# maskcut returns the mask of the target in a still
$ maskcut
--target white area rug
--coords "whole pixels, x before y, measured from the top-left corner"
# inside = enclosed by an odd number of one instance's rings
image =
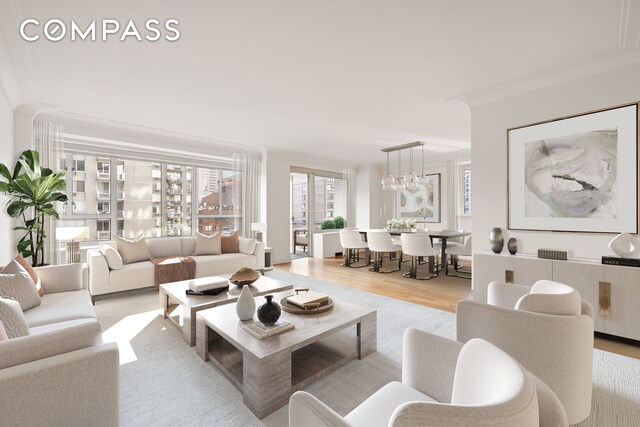
[[[288,406],[283,407],[262,420],[258,420],[242,403],[242,395],[216,368],[198,358],[193,347],[187,346],[176,327],[159,314],[157,292],[145,290],[99,300],[95,307],[105,333],[105,340],[119,340],[122,361],[129,361],[121,366],[121,426],[161,425],[172,426],[180,425],[237,426],[253,425],[286,426],[288,422]],[[300,275],[274,270],[267,275],[291,283],[295,286],[308,287],[367,306],[378,309],[378,353],[361,360],[354,360],[305,388],[339,413],[346,414],[387,382],[400,379],[402,332],[409,327],[415,327],[453,339],[455,335],[455,314],[449,313],[336,285]],[[592,414],[579,426],[640,426],[640,361],[595,349],[594,360],[594,388]]]

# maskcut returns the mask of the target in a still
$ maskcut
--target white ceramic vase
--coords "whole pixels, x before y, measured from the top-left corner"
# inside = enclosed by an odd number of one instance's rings
[[[255,301],[253,296],[250,291],[248,285],[244,285],[236,304],[236,311],[238,316],[240,320],[249,320],[253,319],[255,313],[256,307]]]

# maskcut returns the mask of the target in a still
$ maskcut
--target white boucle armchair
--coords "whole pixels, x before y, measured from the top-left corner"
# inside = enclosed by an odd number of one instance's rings
[[[508,355],[493,345],[481,339],[471,340],[465,345],[415,329],[407,329],[404,334],[402,373],[402,382],[391,382],[379,390],[344,417],[334,411],[307,392],[296,392],[291,396],[289,410],[289,425],[293,427],[346,426],[472,426],[476,425],[525,426],[539,426],[538,395],[533,377]]]
[[[588,417],[591,411],[594,330],[593,309],[589,303],[581,299],[579,293],[568,285],[541,279],[531,287],[497,282],[490,283],[488,289],[488,304],[465,300],[457,304],[457,340],[463,343],[475,338],[482,338],[496,345],[516,359],[523,367],[546,383],[562,402],[570,424],[578,423]]]

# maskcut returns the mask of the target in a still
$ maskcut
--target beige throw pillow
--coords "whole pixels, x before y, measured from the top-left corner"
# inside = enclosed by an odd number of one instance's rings
[[[35,284],[25,269],[17,261],[13,260],[0,272],[0,296],[7,296],[13,298],[18,301],[23,312],[29,309],[40,305],[41,301]]]
[[[9,339],[16,338],[23,336],[29,335],[30,331],[23,313],[19,302],[11,298],[4,297],[0,297],[0,323],[4,328]]]
[[[221,246],[221,234],[217,232],[210,236],[204,235],[196,231],[196,245],[194,255],[218,255],[222,253]]]
[[[129,240],[116,236],[115,239],[117,249],[122,259],[124,265],[141,261],[149,260],[151,257],[144,237],[141,236],[134,240]]]

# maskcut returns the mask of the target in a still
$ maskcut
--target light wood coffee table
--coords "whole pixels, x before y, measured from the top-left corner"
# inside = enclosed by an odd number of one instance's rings
[[[283,312],[281,317],[295,324],[296,328],[262,340],[255,338],[242,328],[243,322],[238,319],[233,304],[204,310],[197,313],[197,335],[196,352],[204,361],[211,360],[242,392],[245,405],[259,418],[263,418],[287,403],[291,394],[356,357],[361,359],[377,351],[377,310],[334,299],[334,308],[326,312],[312,315],[299,315]],[[281,292],[273,300],[277,301],[293,292]],[[257,306],[265,301],[259,297],[255,299]]]
[[[170,319],[183,333],[183,338],[190,346],[194,346],[196,341],[196,312],[202,310],[237,301],[242,288],[230,283],[229,290],[213,296],[186,295],[190,280],[181,281],[162,284],[159,290],[160,306],[163,311],[163,316]],[[292,289],[292,285],[266,276],[262,276],[248,287],[254,296],[270,294],[285,290]]]

